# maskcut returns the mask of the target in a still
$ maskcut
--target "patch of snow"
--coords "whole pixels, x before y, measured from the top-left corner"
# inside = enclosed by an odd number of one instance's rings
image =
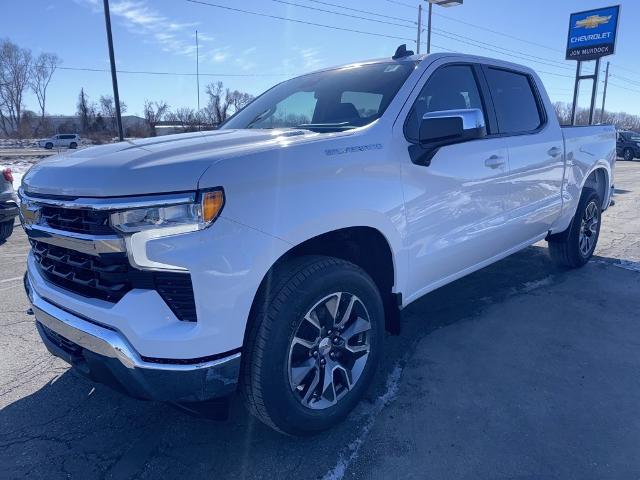
[[[388,377],[386,383],[384,393],[362,414],[367,418],[358,435],[347,447],[340,455],[337,464],[328,472],[322,478],[322,480],[341,480],[344,476],[348,467],[357,457],[362,446],[375,422],[376,416],[390,403],[394,400],[397,395],[399,388],[399,384],[403,369],[399,361]]]
[[[631,271],[640,272],[640,262],[622,259],[617,262],[612,264],[618,267]]]
[[[511,289],[511,294],[517,294],[528,293],[539,288],[546,286],[551,285],[553,281],[553,277],[554,276],[550,275],[546,277],[539,280],[524,283],[521,287],[515,287]]]

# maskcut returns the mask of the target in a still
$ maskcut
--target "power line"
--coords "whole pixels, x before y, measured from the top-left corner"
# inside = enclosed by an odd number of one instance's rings
[[[473,44],[469,42],[499,49],[516,55],[510,55],[521,59],[538,59],[541,61],[529,60],[537,63],[541,63],[546,65],[569,70],[573,70],[573,68],[559,61],[554,60],[522,52],[519,52],[475,39],[437,28],[432,28],[434,34],[457,41],[473,45]],[[453,37],[459,37],[466,40],[462,40]],[[491,51],[497,52],[495,49]]]
[[[283,4],[312,10],[346,17],[353,18],[361,20],[373,22],[406,28],[413,29],[417,28],[409,25],[401,24],[393,22],[382,20],[366,18],[351,14],[315,7],[310,6],[284,0],[271,0],[274,2]]]
[[[130,74],[166,75],[169,76],[195,76],[198,74],[191,72],[177,72],[155,71],[144,71],[122,70],[117,70],[117,73]],[[253,74],[249,73],[245,74],[215,73],[204,73],[200,72],[199,76],[226,77],[261,77],[284,76],[290,76],[291,74],[280,73],[278,74]],[[58,66],[57,69],[62,70],[77,71],[100,72],[110,72],[110,70],[106,69],[83,67],[66,67]]]
[[[546,45],[535,42],[502,32],[485,27],[475,24],[461,20],[438,13],[433,13],[433,14],[451,21],[457,22],[462,24],[499,35],[512,39],[516,40],[543,48],[556,52],[560,52],[560,50]]]
[[[387,2],[403,6],[409,8],[410,8],[415,10],[417,7],[413,5],[408,4],[400,1],[394,0],[386,0]]]
[[[640,90],[638,90],[619,85],[609,80],[609,85],[618,88],[633,92],[638,93],[640,93]],[[613,75],[610,76],[613,77]]]
[[[462,35],[442,29],[434,28],[433,32],[443,32],[440,34],[446,38],[458,40],[447,35],[449,35],[462,38],[480,44],[513,53],[518,55],[514,58],[525,59],[531,58],[541,60],[537,63],[555,67],[554,63],[558,65],[558,68],[573,70],[573,68],[568,66],[562,62],[542,57],[527,53],[523,53],[486,42],[478,40]],[[407,25],[365,18],[358,16],[336,11],[317,8],[285,0],[271,0],[275,2],[323,12],[346,17],[375,22],[388,24],[401,27],[413,29],[414,27]],[[367,10],[358,10],[363,13],[367,13]]]
[[[324,28],[335,30],[361,34],[410,42],[414,40],[403,37],[389,35],[378,33],[335,26],[295,19],[254,11],[248,10],[197,0],[184,0],[187,2],[226,10],[274,19]]]
[[[392,16],[382,14],[365,10],[357,9],[319,0],[306,0],[306,1],[324,5],[329,6],[341,8],[345,10],[352,11],[378,17],[407,22],[416,25],[416,22],[413,20]]]

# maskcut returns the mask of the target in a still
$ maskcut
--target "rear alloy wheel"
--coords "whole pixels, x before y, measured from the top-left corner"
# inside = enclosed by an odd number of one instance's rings
[[[309,435],[328,429],[345,418],[361,398],[372,379],[381,356],[384,331],[384,311],[381,297],[376,285],[369,275],[358,266],[337,258],[321,256],[306,256],[293,259],[275,268],[267,278],[256,302],[245,341],[240,390],[250,411],[264,423],[281,432],[291,435]]]
[[[552,258],[559,266],[574,268],[580,267],[587,263],[593,254],[598,240],[601,222],[601,207],[602,201],[596,191],[590,188],[585,188],[582,193],[576,213],[569,228],[564,232],[553,235],[548,239],[549,251]]]
[[[630,148],[626,148],[623,153],[623,159],[626,161],[631,161],[634,159],[634,155],[632,150]]]

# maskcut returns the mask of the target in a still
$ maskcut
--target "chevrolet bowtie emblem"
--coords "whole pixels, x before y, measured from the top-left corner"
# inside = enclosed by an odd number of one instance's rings
[[[609,16],[591,15],[582,20],[576,21],[576,28],[585,28],[592,29],[608,23],[612,17],[611,15]]]
[[[20,214],[22,222],[24,226],[36,225],[40,223],[41,213],[39,206],[27,201],[22,201],[20,209]]]

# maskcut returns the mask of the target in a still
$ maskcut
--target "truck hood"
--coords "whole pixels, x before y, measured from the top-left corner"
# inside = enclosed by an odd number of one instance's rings
[[[218,130],[165,136],[125,142],[90,148],[53,156],[34,165],[23,178],[23,186],[29,193],[81,197],[108,197],[186,191],[192,191],[198,189],[198,180],[209,167],[224,158],[236,157],[265,149],[282,148],[317,138],[319,134],[303,130]]]

